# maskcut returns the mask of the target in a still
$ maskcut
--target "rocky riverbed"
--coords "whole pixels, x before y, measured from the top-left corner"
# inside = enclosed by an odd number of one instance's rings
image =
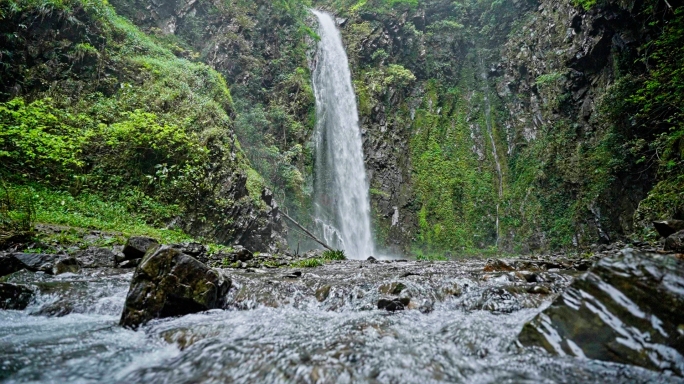
[[[315,268],[274,267],[273,262],[259,262],[258,257],[221,263],[236,267],[210,269],[195,245],[161,246],[150,242],[136,268],[120,268],[126,262],[116,250],[100,261],[93,255],[105,255],[105,251],[46,256],[12,252],[3,254],[3,265],[17,269],[1,278],[0,291],[4,310],[0,312],[0,379],[13,382],[452,382],[682,382],[684,269],[680,254],[660,252],[646,246],[624,250],[622,246],[605,246],[591,257],[560,255],[497,259],[476,258],[445,262],[397,260],[329,261]],[[124,321],[125,308],[134,308],[140,316]],[[76,266],[57,270],[56,264]]]

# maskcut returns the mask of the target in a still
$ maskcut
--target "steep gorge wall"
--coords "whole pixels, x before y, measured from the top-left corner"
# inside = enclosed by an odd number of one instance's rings
[[[441,0],[410,2],[319,0],[312,5],[336,13],[350,59],[361,118],[365,158],[370,180],[374,225],[378,243],[396,253],[433,253],[448,250],[536,251],[616,240],[636,231],[635,217],[642,222],[667,214],[676,216],[679,208],[665,209],[667,199],[654,209],[644,209],[642,203],[658,180],[659,168],[652,150],[643,149],[668,127],[645,133],[632,127],[635,120],[622,101],[629,96],[627,77],[640,77],[649,70],[641,61],[648,44],[662,33],[662,24],[654,23],[655,14],[666,22],[675,12],[660,1],[555,2],[551,1],[456,2]],[[301,1],[235,3],[179,1],[116,0],[116,8],[151,32],[177,39],[180,53],[208,63],[226,76],[235,100],[236,131],[254,166],[275,187],[275,194],[289,213],[305,223],[310,223],[313,158],[311,139],[315,122],[310,77],[315,41],[315,22]]]

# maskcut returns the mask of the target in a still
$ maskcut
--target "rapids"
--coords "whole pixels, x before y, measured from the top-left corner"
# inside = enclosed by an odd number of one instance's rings
[[[322,267],[300,270],[300,275],[289,269],[229,270],[234,286],[228,294],[228,308],[152,322],[135,332],[117,326],[132,273],[119,270],[93,270],[57,276],[23,272],[9,276],[8,282],[27,284],[40,292],[25,311],[0,311],[0,379],[6,382],[106,383],[341,382],[395,383],[400,382],[515,383],[606,382],[629,383],[678,382],[676,378],[633,366],[569,357],[556,357],[534,348],[524,348],[515,340],[524,323],[530,320],[567,286],[577,272],[553,270],[538,273],[538,283],[529,283],[510,272],[483,272],[484,261],[475,260],[460,262],[333,262]],[[379,297],[411,297],[407,310],[394,312],[376,309]],[[536,285],[544,286],[548,295],[527,293]]]

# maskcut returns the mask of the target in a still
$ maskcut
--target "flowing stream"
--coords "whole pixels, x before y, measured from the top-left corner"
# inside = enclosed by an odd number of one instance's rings
[[[484,261],[440,263],[414,262],[378,262],[344,261],[305,271],[296,279],[288,269],[229,270],[234,287],[228,292],[227,309],[153,321],[134,332],[117,326],[132,274],[123,270],[85,270],[79,273],[56,276],[25,272],[12,275],[6,280],[35,287],[39,293],[31,305],[24,311],[0,310],[0,381],[11,383],[292,383],[442,383],[631,383],[682,382],[674,377],[632,366],[568,357],[556,357],[534,349],[520,347],[515,340],[523,325],[548,304],[552,297],[524,293],[525,282],[514,282],[508,273],[482,273]],[[407,310],[393,313],[377,309],[378,299],[398,294],[412,298]],[[574,276],[559,272],[538,273],[550,291],[560,292]]]
[[[348,258],[363,259],[374,254],[374,247],[371,230],[370,215],[369,189],[363,157],[362,140],[359,125],[356,99],[352,85],[348,59],[336,23],[329,14],[317,11],[312,11],[319,20],[319,33],[320,38],[313,77],[313,81],[316,104],[317,129],[316,134],[316,162],[315,179],[316,211],[318,232],[330,246],[344,250]]]

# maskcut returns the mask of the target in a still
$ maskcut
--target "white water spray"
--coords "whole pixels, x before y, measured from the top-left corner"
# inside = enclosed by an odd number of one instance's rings
[[[363,159],[362,142],[359,126],[356,99],[352,86],[348,60],[341,37],[334,20],[329,14],[317,11],[312,11],[319,20],[319,42],[313,79],[317,115],[315,188],[316,196],[316,211],[319,232],[331,246],[344,250],[349,258],[362,259],[374,254],[374,246],[371,232],[369,190]]]

